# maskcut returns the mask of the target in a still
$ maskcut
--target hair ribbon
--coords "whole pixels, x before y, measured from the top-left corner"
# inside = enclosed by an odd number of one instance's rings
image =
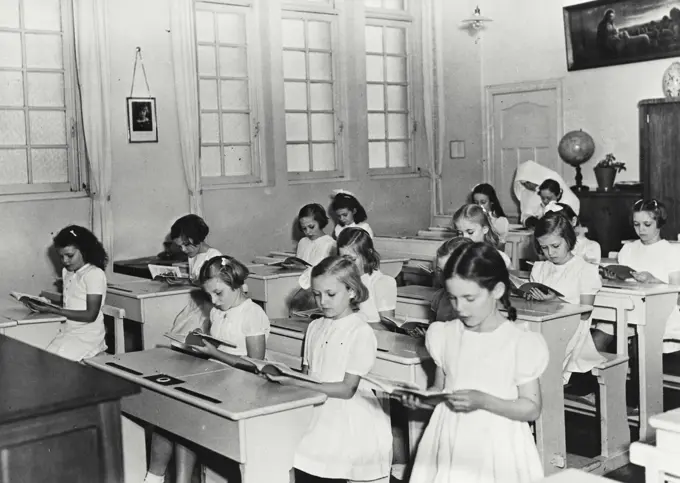
[[[71,234],[75,237],[77,237],[77,235],[73,229],[69,230],[70,233]]]
[[[563,210],[563,207],[559,205],[554,201],[550,201],[546,206],[544,210],[546,212],[559,212]]]
[[[342,194],[350,196],[356,198],[356,196],[352,193],[349,191],[342,189],[336,189],[331,192],[331,198],[335,198],[336,195]]]

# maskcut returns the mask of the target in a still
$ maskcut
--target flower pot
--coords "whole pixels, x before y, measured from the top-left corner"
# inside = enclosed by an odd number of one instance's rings
[[[616,169],[612,167],[595,167],[594,170],[598,186],[598,191],[609,191],[613,190],[614,182],[616,175]]]

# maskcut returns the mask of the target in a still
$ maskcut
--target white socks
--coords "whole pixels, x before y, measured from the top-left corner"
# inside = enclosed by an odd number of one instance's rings
[[[164,483],[164,475],[155,475],[149,472],[147,472],[146,476],[143,483]]]

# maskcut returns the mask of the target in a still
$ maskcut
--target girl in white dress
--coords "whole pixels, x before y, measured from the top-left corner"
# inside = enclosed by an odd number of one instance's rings
[[[432,323],[426,334],[426,346],[437,367],[433,389],[450,392],[449,399],[437,405],[420,442],[409,483],[529,483],[542,479],[543,473],[538,452],[528,423],[539,416],[542,408],[539,377],[547,367],[549,357],[547,345],[541,334],[530,332],[515,323],[516,311],[510,304],[508,271],[497,250],[486,243],[474,243],[456,248],[445,268],[446,289],[459,313],[459,318],[453,321]],[[416,397],[405,397],[402,402],[410,408],[422,405]],[[507,320],[499,310],[499,303],[507,310]]]
[[[204,347],[198,349],[210,357],[231,365],[237,365],[241,360],[238,356],[244,355],[261,360],[265,358],[266,348],[266,339],[270,330],[269,320],[263,309],[245,295],[242,288],[249,273],[247,267],[230,256],[218,256],[206,261],[200,272],[200,282],[204,290],[209,296],[214,306],[210,313],[210,322],[205,331],[220,339],[233,344],[235,348],[224,346],[217,347],[204,340]],[[144,483],[162,483],[170,459],[175,448],[176,483],[190,483],[193,470],[196,460],[196,454],[188,448],[177,442],[168,434],[164,434],[154,431],[152,438],[149,469]]]
[[[330,208],[330,213],[335,222],[335,226],[333,235],[336,240],[344,228],[352,227],[357,227],[364,230],[373,238],[374,234],[370,226],[367,222],[367,215],[366,211],[354,195],[348,191],[340,190],[335,190],[331,196],[332,201]]]
[[[601,248],[598,242],[588,239],[586,236],[587,229],[581,225],[578,217],[570,206],[564,203],[550,203],[545,208],[546,212],[551,211],[555,211],[567,217],[575,231],[576,235],[576,242],[572,251],[574,255],[581,256],[585,261],[599,266],[601,259]]]
[[[329,220],[325,210],[321,205],[315,203],[306,205],[299,211],[297,219],[300,229],[305,235],[298,243],[296,252],[296,256],[312,265],[316,265],[322,260],[327,257],[335,254],[335,240],[330,236],[324,233],[324,229],[328,224]]]
[[[368,289],[368,298],[360,304],[359,314],[376,329],[384,330],[387,328],[381,323],[385,317],[393,318],[396,310],[397,294],[396,279],[380,272],[380,256],[374,248],[372,239],[366,231],[358,228],[348,228],[343,231],[338,238],[337,243],[339,255],[349,257],[356,265],[361,274],[361,281]],[[387,321],[388,326],[392,324]]]
[[[485,209],[492,223],[493,228],[497,233],[499,237],[501,246],[505,244],[507,235],[509,231],[509,222],[506,216],[493,186],[487,183],[481,183],[474,187],[471,194],[471,202],[480,206]]]
[[[548,212],[537,223],[534,233],[534,244],[537,252],[543,254],[546,260],[536,262],[531,270],[530,281],[544,284],[561,293],[565,302],[573,304],[593,305],[595,297],[602,285],[597,266],[587,262],[581,256],[575,256],[572,251],[576,241],[576,235],[570,221],[558,212]],[[563,365],[563,384],[569,381],[572,372],[586,373],[592,370],[595,366],[604,361],[604,357],[597,351],[590,332],[592,312],[582,314],[578,329],[568,342]],[[551,300],[557,298],[555,294],[546,294],[534,287],[528,297],[537,300]]]
[[[389,417],[371,390],[361,384],[361,377],[370,372],[376,359],[377,343],[373,329],[356,313],[359,305],[368,299],[368,290],[361,281],[355,265],[346,257],[329,257],[312,269],[312,290],[324,317],[311,322],[307,331],[304,344],[303,371],[323,381],[317,384],[285,377],[268,377],[282,384],[299,386],[328,394],[328,400],[316,409],[311,423],[295,454],[296,483],[337,479],[353,482],[388,482],[391,465],[392,437]]]
[[[47,345],[46,350],[67,359],[77,361],[94,356],[106,350],[104,318],[100,308],[104,305],[107,287],[105,271],[108,260],[105,250],[95,235],[85,228],[77,225],[72,225],[64,228],[55,236],[53,242],[62,262],[63,298],[63,308],[27,303],[34,310],[66,317],[67,321],[60,330],[57,336]]]
[[[453,214],[453,227],[464,237],[469,238],[474,242],[485,242],[497,248],[506,265],[506,268],[510,268],[512,263],[508,255],[502,251],[499,236],[493,227],[491,220],[483,207],[477,204],[465,204]]]

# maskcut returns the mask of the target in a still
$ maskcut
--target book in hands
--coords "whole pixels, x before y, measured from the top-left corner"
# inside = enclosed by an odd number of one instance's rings
[[[553,288],[538,282],[522,282],[522,280],[510,273],[510,283],[511,285],[510,290],[512,295],[518,296],[523,298],[527,295],[530,295],[532,289],[536,289],[546,295],[552,294],[558,297],[563,297],[565,296]]]
[[[54,308],[61,309],[61,307],[52,303],[51,301],[44,297],[38,296],[17,292],[10,292],[10,295],[18,301],[22,303],[32,311],[36,311],[35,309],[27,304],[27,302],[31,302],[33,304],[44,307],[50,307]]]
[[[418,329],[422,330],[427,331],[429,324],[428,322],[417,321],[413,320],[409,321],[409,320],[402,321],[386,316],[382,316],[381,319],[382,323],[392,331],[398,333],[413,336],[414,331]]]
[[[314,377],[295,370],[282,363],[251,358],[246,356],[240,356],[241,359],[252,367],[256,373],[274,376],[284,376],[317,384],[322,382],[320,380]]]
[[[298,318],[310,319],[312,320],[318,318],[323,317],[323,312],[320,308],[316,307],[311,309],[305,310],[290,310],[290,316]]]
[[[170,283],[179,279],[181,279],[182,282],[186,280],[188,281],[188,277],[184,277],[179,267],[175,266],[166,266],[160,265],[148,264],[148,268],[151,274],[151,278],[169,282]]]
[[[172,340],[190,348],[201,347],[205,347],[204,340],[218,347],[222,345],[232,348],[236,348],[235,344],[220,339],[205,333],[197,331],[193,331],[185,335],[173,333],[165,333],[164,336]]]
[[[612,279],[612,274],[615,280],[622,280],[622,281],[634,279],[633,275],[636,271],[629,266],[614,264],[609,265],[600,265],[599,270],[601,276],[608,279]]]
[[[276,266],[287,269],[296,270],[304,270],[312,266],[311,264],[300,258],[293,256],[284,259],[273,262],[268,263],[267,265]]]
[[[414,396],[420,399],[423,404],[434,406],[449,399],[452,393],[448,391],[424,390],[420,388],[415,384],[404,381],[391,380],[370,374],[361,377],[374,389],[399,399],[403,396]]]

